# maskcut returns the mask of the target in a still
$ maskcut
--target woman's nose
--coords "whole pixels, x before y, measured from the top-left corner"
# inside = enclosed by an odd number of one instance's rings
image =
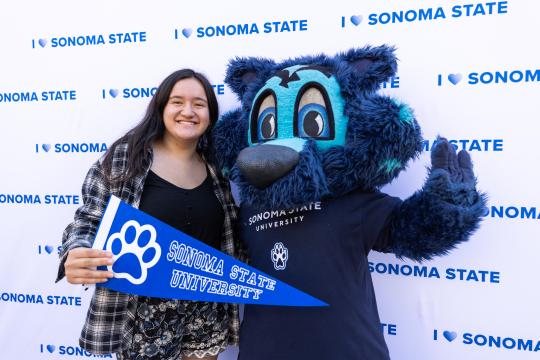
[[[193,116],[194,114],[193,109],[191,104],[188,103],[184,105],[181,110],[181,114],[185,116]]]

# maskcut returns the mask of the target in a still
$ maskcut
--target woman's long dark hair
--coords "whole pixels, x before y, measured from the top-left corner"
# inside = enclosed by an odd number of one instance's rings
[[[206,95],[209,111],[209,117],[210,123],[208,128],[199,140],[197,147],[197,152],[208,159],[211,145],[210,132],[217,120],[219,112],[217,99],[211,85],[205,76],[190,69],[181,69],[171,74],[160,84],[150,102],[145,115],[138,125],[137,125],[112,144],[105,155],[103,162],[103,167],[110,181],[126,181],[143,172],[146,168],[151,160],[151,152],[153,143],[163,137],[165,128],[163,117],[163,112],[174,86],[178,81],[189,78],[193,78],[199,81],[203,87]],[[117,146],[127,142],[128,156],[127,171],[123,173],[120,177],[113,178],[112,169],[113,155]]]

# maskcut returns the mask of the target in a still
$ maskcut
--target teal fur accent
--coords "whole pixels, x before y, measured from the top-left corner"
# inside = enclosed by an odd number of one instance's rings
[[[226,178],[229,178],[230,173],[230,169],[228,167],[224,166],[225,167],[222,167],[221,171],[222,175]]]
[[[406,123],[412,125],[414,121],[414,115],[412,109],[406,104],[396,101],[395,102],[396,104],[399,108],[399,113],[398,117],[401,122]]]
[[[380,167],[379,170],[383,170],[389,173],[393,172],[393,171],[401,168],[402,166],[402,164],[396,159],[388,159],[384,161]]]

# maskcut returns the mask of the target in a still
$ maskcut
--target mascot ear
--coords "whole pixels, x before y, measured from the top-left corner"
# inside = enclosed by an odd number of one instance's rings
[[[241,102],[246,91],[249,87],[252,84],[259,81],[266,81],[267,79],[274,70],[275,64],[272,60],[261,58],[256,58],[252,57],[246,58],[241,58],[237,57],[237,58],[230,60],[228,65],[225,79],[225,83],[236,93]]]
[[[360,49],[352,49],[337,56],[346,63],[351,75],[351,79],[362,91],[367,92],[377,91],[381,84],[387,81],[396,74],[397,68],[397,59],[394,54],[395,47],[383,45],[378,47],[372,47],[368,46]]]

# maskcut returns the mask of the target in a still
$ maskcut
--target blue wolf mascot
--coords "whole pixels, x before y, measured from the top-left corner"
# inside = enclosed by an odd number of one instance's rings
[[[239,98],[241,107],[223,115],[214,132],[213,140],[220,165],[238,186],[240,197],[240,231],[251,265],[327,303],[328,307],[308,308],[247,305],[245,310],[240,339],[240,360],[364,359],[369,360],[390,359],[382,332],[367,257],[371,250],[394,254],[398,257],[421,261],[445,254],[470,236],[478,226],[485,207],[485,196],[476,190],[476,180],[469,155],[464,150],[458,154],[445,138],[439,138],[431,153],[431,163],[424,186],[405,201],[382,193],[378,189],[396,178],[410,160],[418,156],[422,147],[421,130],[408,104],[377,93],[378,88],[396,73],[397,63],[393,48],[388,46],[368,47],[350,50],[332,57],[324,55],[299,57],[278,63],[264,58],[236,58],[229,63],[225,81]]]

